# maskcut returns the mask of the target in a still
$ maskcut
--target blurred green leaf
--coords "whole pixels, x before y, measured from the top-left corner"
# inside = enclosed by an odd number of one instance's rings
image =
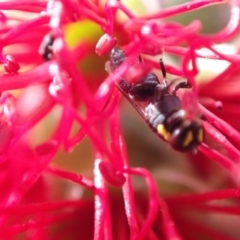
[[[95,43],[97,42],[99,38],[103,33],[99,26],[99,25],[96,24],[87,20],[82,20],[84,21],[80,21],[73,23],[67,24],[64,29],[65,35],[65,39],[68,44],[70,48],[73,48],[80,43],[84,41]]]

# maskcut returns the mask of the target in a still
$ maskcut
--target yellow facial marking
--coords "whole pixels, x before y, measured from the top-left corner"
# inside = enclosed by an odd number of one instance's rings
[[[157,132],[163,137],[165,141],[169,141],[169,140],[171,136],[171,135],[166,129],[163,124],[159,124],[157,127]]]
[[[198,137],[198,141],[201,142],[203,142],[203,129],[199,129],[197,137]]]
[[[192,131],[188,131],[185,138],[183,142],[183,146],[185,147],[189,145],[193,140],[193,135]]]

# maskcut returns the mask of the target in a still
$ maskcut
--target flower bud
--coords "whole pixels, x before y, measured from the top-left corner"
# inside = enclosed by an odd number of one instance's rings
[[[99,40],[96,46],[95,50],[98,55],[102,55],[107,53],[108,52],[115,46],[116,42],[116,38],[113,38],[107,34],[104,34]]]
[[[12,55],[6,55],[5,57],[4,68],[6,72],[11,73],[17,73],[20,68],[20,67],[18,63],[14,58]]]

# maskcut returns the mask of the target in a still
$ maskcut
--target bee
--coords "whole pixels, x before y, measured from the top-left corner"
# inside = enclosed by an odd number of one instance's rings
[[[171,92],[171,85],[166,78],[166,71],[162,60],[160,58],[160,65],[164,79],[160,82],[156,74],[152,72],[148,73],[145,77],[136,83],[129,83],[124,77],[115,83],[120,91],[139,113],[148,124],[151,129],[162,139],[167,142],[176,150],[183,152],[192,151],[196,151],[197,146],[203,142],[204,134],[202,125],[200,119],[197,117],[191,117],[187,110],[182,107],[182,103],[180,99],[176,94],[177,90],[180,88],[190,88],[189,82],[179,82]],[[126,59],[126,55],[124,51],[117,47],[116,47],[111,50],[110,56],[109,67],[111,72],[118,68]],[[140,61],[141,63],[141,56]]]
[[[41,44],[39,48],[39,53],[43,58],[43,59],[47,61],[52,59],[53,57],[53,44],[55,39],[52,33],[48,33],[43,39]]]

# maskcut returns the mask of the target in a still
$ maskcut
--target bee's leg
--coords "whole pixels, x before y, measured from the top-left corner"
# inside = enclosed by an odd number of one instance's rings
[[[163,62],[163,60],[161,57],[159,61],[160,68],[162,72],[163,78],[166,79],[166,71],[165,66]]]
[[[174,88],[172,92],[172,94],[176,94],[177,90],[181,88],[191,88],[191,85],[188,81],[184,82],[186,81],[182,82],[179,82]]]
[[[160,58],[159,62],[160,68],[162,72],[163,79],[164,80],[160,81],[161,88],[163,89],[163,92],[168,92],[169,88],[169,83],[166,77],[166,69],[162,58]]]

